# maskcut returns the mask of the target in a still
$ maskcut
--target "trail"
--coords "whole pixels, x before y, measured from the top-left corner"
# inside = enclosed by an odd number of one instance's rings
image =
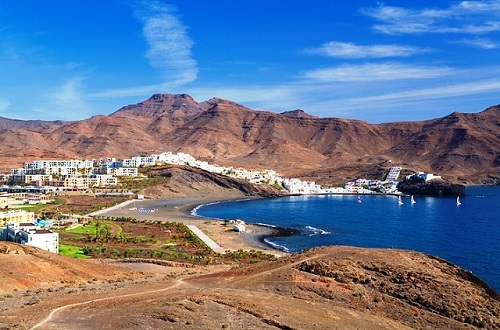
[[[236,283],[245,282],[249,283],[251,279],[258,277],[262,277],[266,275],[280,270],[286,268],[291,268],[299,264],[313,259],[317,259],[325,256],[328,254],[320,254],[318,255],[314,255],[300,260],[292,263],[285,263],[284,265],[264,271],[255,273],[255,274],[250,275],[246,275],[243,279],[243,277],[239,276],[239,278],[235,279],[231,277],[226,280],[234,285]],[[272,282],[270,281],[265,281],[268,282]],[[279,281],[274,281],[277,282]]]
[[[161,292],[169,290],[179,286],[180,285],[184,284],[184,278],[176,279],[176,283],[169,286],[165,288],[136,293],[126,294],[110,297],[94,299],[78,303],[75,303],[61,306],[52,310],[46,318],[32,327],[31,326],[30,330],[34,330],[51,321],[55,314],[65,309],[72,307],[79,306],[95,302],[99,302],[109,300],[143,295],[153,293]]]

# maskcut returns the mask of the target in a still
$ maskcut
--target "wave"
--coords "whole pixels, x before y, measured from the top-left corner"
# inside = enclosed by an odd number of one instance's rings
[[[257,222],[259,223],[253,223],[253,225],[265,227],[272,228],[279,228],[275,225],[274,225],[263,223]]]
[[[264,242],[273,248],[277,250],[284,251],[282,252],[290,253],[290,251],[286,246],[277,244],[271,241],[267,238],[266,239],[265,237]]]
[[[305,228],[310,231],[313,232],[308,236],[319,235],[324,235],[332,233],[327,231],[318,228],[311,226],[306,226]]]
[[[198,210],[203,207],[208,206],[215,205],[228,202],[242,202],[252,200],[252,198],[240,198],[242,199],[232,200],[226,200],[210,202],[210,203],[201,204],[193,208],[190,213],[191,215],[203,218],[212,219],[223,220],[223,219],[211,217],[208,217],[202,216],[198,214]]]
[[[206,206],[219,204],[222,202],[220,201],[215,201],[217,202],[212,202],[204,204],[201,204],[193,208],[190,213],[191,215],[203,218],[207,218],[209,217],[205,217],[198,214],[198,210],[203,207]]]

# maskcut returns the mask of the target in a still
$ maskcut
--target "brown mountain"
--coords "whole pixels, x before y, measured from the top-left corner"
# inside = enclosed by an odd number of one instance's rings
[[[124,107],[108,116],[95,116],[85,120],[69,122],[22,121],[0,118],[0,159],[6,167],[19,166],[24,162],[44,158],[93,158],[110,156],[120,158],[168,151],[189,153],[198,158],[224,165],[243,166],[249,168],[273,168],[282,174],[314,179],[323,183],[333,183],[364,175],[381,178],[389,166],[400,165],[410,170],[426,171],[464,182],[499,183],[500,176],[500,106],[493,106],[479,113],[467,114],[455,112],[445,117],[425,121],[372,124],[363,121],[334,118],[320,118],[306,114],[303,110],[294,110],[279,114],[266,111],[257,111],[227,100],[215,98],[199,103],[188,95],[155,94],[149,99],[137,104]]]

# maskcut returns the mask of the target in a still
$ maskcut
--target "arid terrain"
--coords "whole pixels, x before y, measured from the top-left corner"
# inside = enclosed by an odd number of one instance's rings
[[[97,261],[77,260],[66,258],[25,246],[2,243],[0,250],[0,275],[2,279],[2,300],[0,304],[0,328],[5,329],[159,329],[406,329],[468,329],[479,328],[494,329],[500,326],[500,297],[471,274],[439,259],[416,252],[385,249],[363,249],[347,247],[324,247],[250,266],[232,268],[222,265],[207,267],[170,263],[165,266],[146,264],[108,264]],[[18,265],[15,270],[8,266],[13,263]]]
[[[263,261],[249,264],[226,258],[207,263],[189,261],[177,262],[166,259],[147,259],[147,254],[135,259],[100,259],[96,254],[93,259],[76,259],[52,254],[29,246],[0,242],[0,329],[292,329],[497,329],[500,325],[500,296],[471,273],[440,259],[417,252],[388,249],[365,249],[341,246],[318,248],[291,255],[282,254],[274,261]],[[273,194],[273,191],[258,191],[249,184],[235,180],[206,176],[205,172],[178,167],[162,167],[154,169],[156,175],[169,177],[140,191],[150,198],[140,206],[162,208],[153,214],[142,214],[126,209],[109,210],[104,217],[128,215],[156,221],[176,221],[187,223],[194,220],[188,212],[194,205],[212,200]],[[249,249],[244,237],[252,236],[252,226],[244,236],[227,230],[216,221],[198,221],[197,225],[213,238],[220,239],[226,249]],[[80,198],[74,196],[66,199],[74,208],[95,203],[90,197]],[[111,223],[112,231],[120,227],[123,234],[135,231],[127,222]],[[135,225],[139,231],[133,235],[147,236],[147,223]],[[153,231],[155,239],[171,239],[170,233]]]
[[[25,162],[40,159],[72,159],[112,157],[121,158],[165,152],[186,152],[199,159],[223,165],[259,169],[271,168],[286,176],[293,176],[313,180],[325,185],[338,183],[363,176],[382,180],[390,166],[401,166],[407,170],[431,172],[460,183],[480,183],[495,184],[500,182],[500,106],[493,106],[480,112],[467,114],[455,112],[445,117],[416,122],[402,122],[374,124],[352,119],[314,117],[299,109],[279,114],[267,111],[257,111],[227,100],[215,98],[199,103],[188,95],[155,94],[151,98],[137,104],[126,106],[107,116],[101,115],[75,122],[29,120],[25,121],[0,118],[0,161],[7,167],[19,167]]]
[[[415,252],[390,249],[365,249],[338,246],[318,248],[291,255],[282,255],[276,260],[244,265],[228,259],[203,265],[188,260],[184,263],[167,260],[146,260],[144,255],[132,262],[104,259],[72,259],[27,246],[0,242],[0,329],[275,329],[496,329],[500,327],[500,296],[471,273],[435,257]],[[252,110],[227,100],[213,99],[199,104],[187,95],[158,95],[138,104],[125,107],[108,116],[97,116],[77,122],[18,121],[0,118],[0,160],[7,166],[20,166],[23,161],[53,158],[125,157],[169,151],[183,151],[210,162],[252,168],[273,168],[284,173],[329,185],[358,177],[383,178],[390,166],[401,165],[407,170],[430,171],[454,181],[492,183],[500,182],[500,106],[495,106],[476,114],[454,113],[446,117],[420,122],[389,123],[376,125],[354,120],[312,117],[299,110],[280,114]],[[148,177],[162,177],[139,191],[148,198],[141,206],[162,209],[154,214],[139,214],[128,209],[118,209],[107,212],[106,217],[135,215],[139,220],[191,222],[188,210],[198,204],[216,200],[265,196],[279,196],[280,192],[271,187],[257,186],[186,167],[166,166],[149,169]],[[125,196],[59,196],[65,204],[52,206],[47,212],[82,212],[99,204],[105,208]],[[199,227],[227,249],[249,248],[242,235],[225,230],[218,222],[200,222]],[[136,228],[123,224],[111,225],[112,230],[122,230],[144,237],[147,230],[142,223]],[[249,235],[258,230],[249,226]]]

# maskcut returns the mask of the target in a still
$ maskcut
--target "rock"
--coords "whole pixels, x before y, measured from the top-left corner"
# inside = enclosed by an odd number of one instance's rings
[[[433,180],[426,182],[422,179],[414,177],[406,180],[401,181],[398,185],[398,190],[405,194],[414,195],[441,196],[465,196],[465,186],[461,184],[456,184],[452,183],[439,179]]]

